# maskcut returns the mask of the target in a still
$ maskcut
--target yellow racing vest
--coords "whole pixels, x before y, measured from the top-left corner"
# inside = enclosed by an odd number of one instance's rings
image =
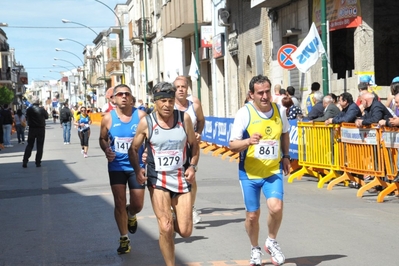
[[[255,133],[259,133],[262,137],[258,145],[250,145],[246,151],[240,156],[239,173],[240,179],[260,179],[269,177],[280,172],[281,149],[280,138],[283,130],[283,126],[278,107],[275,103],[271,103],[273,111],[272,117],[266,118],[261,117],[258,112],[252,104],[248,104],[246,105],[249,111],[250,119],[249,123],[243,135],[243,138],[247,138]]]

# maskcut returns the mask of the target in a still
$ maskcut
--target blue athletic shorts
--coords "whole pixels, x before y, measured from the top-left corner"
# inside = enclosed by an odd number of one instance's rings
[[[281,172],[280,174],[276,174],[264,179],[257,179],[239,180],[241,186],[245,207],[248,212],[253,212],[257,211],[260,207],[260,193],[262,189],[264,195],[267,199],[272,198],[276,198],[282,201],[284,192],[283,191],[283,178]]]

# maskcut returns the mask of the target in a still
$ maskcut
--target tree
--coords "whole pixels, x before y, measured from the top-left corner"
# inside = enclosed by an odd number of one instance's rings
[[[6,87],[5,86],[1,86],[3,87],[0,87],[0,105],[9,104],[13,101],[14,97],[14,92]]]

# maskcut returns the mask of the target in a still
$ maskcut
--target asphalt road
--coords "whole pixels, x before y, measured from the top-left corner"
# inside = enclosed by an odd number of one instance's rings
[[[147,192],[143,211],[138,215],[139,228],[136,234],[130,236],[133,250],[129,254],[117,255],[119,235],[113,215],[113,202],[108,179],[106,159],[98,145],[99,127],[93,126],[90,142],[89,157],[85,159],[81,154],[76,131],[72,130],[71,145],[63,145],[62,128],[48,120],[42,167],[36,168],[34,162],[35,150],[27,169],[22,167],[22,158],[25,145],[16,145],[16,135],[12,139],[14,147],[0,151],[0,265],[165,265],[158,245],[158,229]],[[376,194],[366,194],[362,199],[356,198],[356,190],[341,186],[336,187],[331,191],[317,188],[317,181],[305,176],[301,181],[295,181],[291,184],[285,183],[285,206],[283,223],[277,240],[286,256],[286,265],[310,266],[321,265],[331,266],[342,265],[397,265],[399,214],[399,200],[396,196],[386,197],[385,203],[376,203]],[[202,152],[196,181],[199,187],[196,206],[202,213],[203,222],[195,226],[192,236],[185,239],[176,237],[176,264],[195,266],[249,265],[250,245],[244,227],[245,212],[237,176],[237,164]],[[261,245],[267,236],[266,218],[267,208],[262,204],[262,221],[260,237]],[[264,251],[263,260],[264,265],[272,265],[269,256]]]

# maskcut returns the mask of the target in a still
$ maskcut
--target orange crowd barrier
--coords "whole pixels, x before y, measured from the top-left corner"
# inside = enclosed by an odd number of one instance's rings
[[[334,180],[328,185],[327,189],[330,190],[338,183],[350,180],[361,184],[361,188],[357,192],[357,197],[362,197],[365,191],[378,185],[384,184],[382,178],[385,174],[384,165],[382,159],[382,152],[380,148],[380,141],[381,135],[377,125],[373,125],[369,127],[358,128],[354,123],[343,123],[340,128],[341,136],[339,144],[340,158],[340,167],[342,171],[344,171],[343,175]],[[365,181],[352,174],[367,176],[367,175],[374,176],[374,180],[365,185]]]
[[[398,170],[397,162],[398,158],[399,138],[399,128],[382,127],[381,138],[382,148],[383,154],[382,154],[385,165],[386,173],[386,178],[392,183],[388,183],[386,187],[379,193],[377,198],[377,202],[383,202],[386,196],[393,192],[397,195],[399,194],[399,182],[392,182],[392,180],[396,178]]]
[[[302,166],[302,168],[289,176],[288,183],[292,183],[296,179],[300,180],[304,174],[316,177],[318,180],[317,188],[322,188],[324,184],[334,178],[338,177],[340,175],[335,171],[339,170],[339,159],[338,142],[337,142],[339,131],[337,130],[339,126],[337,125],[330,125],[326,126],[323,122],[298,122],[298,165]],[[319,172],[322,172],[326,175],[324,176]]]
[[[102,113],[90,113],[89,115],[93,124],[97,125],[101,125],[102,115]]]

